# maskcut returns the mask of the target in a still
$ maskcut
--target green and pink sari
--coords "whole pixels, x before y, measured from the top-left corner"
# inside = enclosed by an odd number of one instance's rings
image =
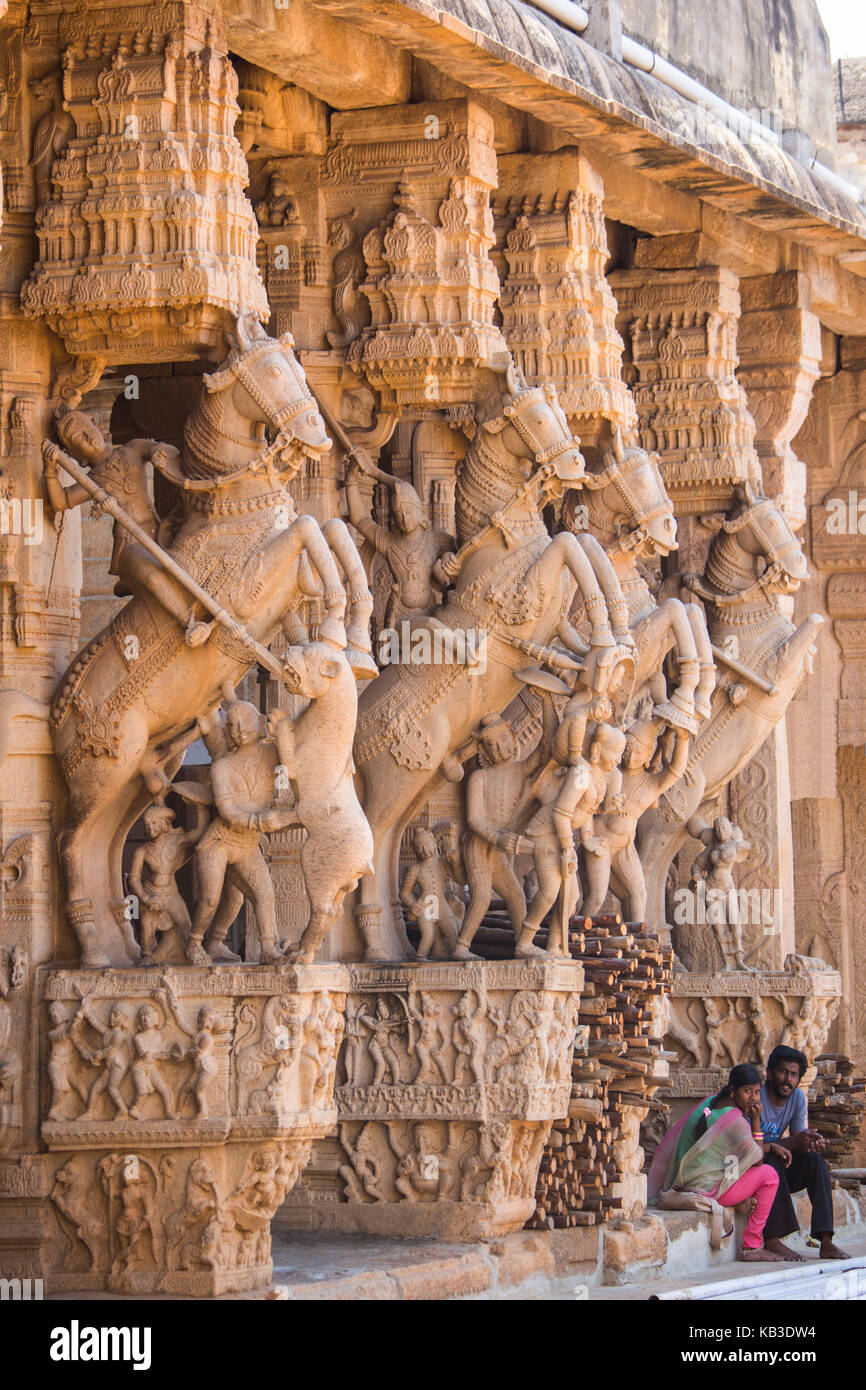
[[[656,1149],[648,1179],[648,1194],[651,1201],[662,1191],[671,1189],[705,1194],[719,1200],[749,1169],[763,1162],[763,1148],[753,1139],[751,1126],[743,1113],[734,1105],[708,1111],[709,1101],[703,1100],[670,1130]],[[698,1122],[707,1110],[707,1129],[699,1139],[695,1138]]]

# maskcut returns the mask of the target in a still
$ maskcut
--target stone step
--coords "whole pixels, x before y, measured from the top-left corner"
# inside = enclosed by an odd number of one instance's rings
[[[771,1262],[738,1277],[718,1279],[665,1290],[652,1295],[659,1301],[738,1301],[742,1300],[805,1301],[866,1301],[866,1256],[860,1255],[843,1261],[815,1261],[808,1264],[776,1268]]]

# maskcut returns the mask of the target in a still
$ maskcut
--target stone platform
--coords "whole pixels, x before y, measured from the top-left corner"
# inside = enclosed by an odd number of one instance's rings
[[[803,1234],[788,1242],[807,1257],[806,1265],[743,1264],[735,1259],[733,1237],[718,1254],[709,1247],[707,1215],[689,1212],[656,1212],[619,1230],[607,1227],[552,1231],[521,1231],[472,1244],[429,1239],[392,1239],[332,1232],[297,1232],[274,1227],[272,1242],[273,1281],[269,1288],[222,1294],[222,1300],[341,1301],[444,1301],[448,1300],[609,1301],[801,1297],[843,1299],[854,1298],[866,1288],[866,1190],[857,1195],[837,1190],[834,1197],[838,1240],[853,1258],[844,1262],[820,1261]],[[116,1299],[123,1296],[109,1292],[63,1293],[47,1284],[48,1299]],[[800,1220],[808,1226],[808,1207],[803,1198],[797,1199]],[[171,1294],[143,1294],[139,1301],[160,1301]],[[740,1235],[744,1219],[738,1216],[736,1236]],[[175,1292],[174,1300],[190,1296]]]
[[[745,1218],[737,1215],[735,1233],[718,1253],[709,1247],[709,1217],[695,1212],[650,1212],[642,1219],[622,1226],[536,1232],[523,1231],[475,1244],[421,1240],[391,1240],[327,1233],[309,1234],[275,1230],[273,1241],[274,1284],[277,1296],[294,1301],[359,1300],[381,1301],[466,1299],[592,1300],[700,1297],[700,1286],[720,1284],[706,1296],[725,1297],[723,1284],[750,1276],[776,1279],[780,1270],[845,1274],[848,1266],[819,1260],[803,1233],[788,1243],[807,1257],[807,1266],[745,1265],[734,1257]],[[852,1266],[866,1270],[866,1190],[856,1195],[837,1188],[833,1196],[838,1240],[853,1256]],[[809,1207],[803,1196],[795,1199],[803,1229],[808,1231]],[[820,1296],[847,1297],[842,1291]]]

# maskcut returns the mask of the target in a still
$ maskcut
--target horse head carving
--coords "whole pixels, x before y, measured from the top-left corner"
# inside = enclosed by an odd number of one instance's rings
[[[587,473],[581,482],[585,492],[580,496],[572,494],[571,505],[580,502],[587,506],[590,527],[606,545],[616,545],[642,559],[666,555],[677,548],[677,531],[673,508],[662,477],[658,455],[647,451],[637,444],[625,445],[618,429],[614,433],[613,447],[605,456],[601,473]]]
[[[266,466],[294,475],[305,457],[317,459],[332,447],[321,414],[294,353],[292,334],[284,333],[278,340],[270,337],[253,314],[240,314],[234,332],[227,335],[231,351],[216,371],[204,377],[205,390],[185,426],[184,470],[189,478],[218,481],[237,474],[239,467],[250,473]],[[237,449],[215,448],[216,440],[227,437],[251,456],[238,460]],[[252,425],[260,437],[247,444],[246,439]],[[273,437],[269,445],[265,437],[268,431]]]
[[[778,501],[764,496],[749,482],[737,489],[736,497],[739,504],[731,515],[707,517],[703,523],[716,533],[711,545],[705,576],[707,583],[721,595],[759,589],[767,595],[795,593],[809,572],[805,554]]]
[[[457,523],[459,540],[464,541],[488,521],[492,514],[514,499],[515,489],[543,472],[542,483],[546,497],[560,497],[565,487],[577,484],[584,477],[585,461],[552,384],[531,388],[511,361],[497,371],[500,392],[504,384],[504,395],[475,432],[460,473],[457,490]],[[537,512],[540,525],[539,489],[533,489],[534,496],[525,504]]]

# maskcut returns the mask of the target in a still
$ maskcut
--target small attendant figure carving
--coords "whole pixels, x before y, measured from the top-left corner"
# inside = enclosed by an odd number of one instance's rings
[[[273,963],[283,958],[276,940],[276,911],[273,884],[260,843],[261,832],[280,829],[294,821],[295,813],[275,806],[277,754],[272,744],[261,738],[259,712],[249,702],[233,701],[229,705],[225,726],[229,749],[211,764],[211,778],[217,814],[198,842],[194,855],[199,877],[199,898],[192,924],[186,958],[193,964],[211,964],[211,958],[202,945],[204,933],[215,917],[227,876],[232,886],[241,890],[253,903],[264,963]]]
[[[586,849],[585,862],[587,889],[581,909],[584,914],[594,915],[600,912],[610,886],[619,899],[628,922],[644,922],[646,915],[647,890],[644,872],[635,845],[635,834],[638,821],[645,810],[654,805],[663,792],[684,774],[689,754],[689,735],[679,728],[670,731],[673,744],[668,756],[660,755],[661,766],[653,771],[663,724],[657,717],[635,721],[627,730],[620,792],[614,797],[608,796],[600,814],[595,816],[593,824],[594,847]]]
[[[554,740],[553,755],[562,769],[561,780],[554,794],[535,814],[526,829],[525,836],[531,843],[538,888],[526,914],[524,933],[532,939],[550,908],[560,899],[557,920],[550,927],[547,952],[556,956],[568,956],[568,922],[579,897],[574,833],[579,831],[584,847],[592,851],[599,843],[592,834],[593,816],[609,793],[618,794],[620,777],[618,766],[627,739],[621,729],[603,723],[597,724],[591,738],[588,760],[582,754],[586,720],[578,714],[567,718],[560,727]]]
[[[292,194],[286,181],[279,173],[275,172],[270,175],[268,192],[265,198],[255,203],[254,212],[260,225],[270,227],[294,224],[300,221],[296,199]]]
[[[161,1097],[166,1118],[176,1119],[176,1111],[170,1088],[160,1070],[160,1062],[171,1058],[178,1060],[178,1044],[169,1044],[164,1035],[164,1026],[161,1022],[159,1012],[153,1004],[145,1003],[138,1010],[133,1038],[133,1054],[132,1075],[135,1092],[135,1101],[129,1113],[134,1120],[146,1118],[141,1104],[145,1097],[155,1093]],[[156,998],[167,1003],[167,995],[165,989],[156,992]]]
[[[440,557],[454,550],[455,540],[446,532],[432,529],[426,517],[424,504],[412,485],[396,478],[388,481],[392,489],[391,513],[396,531],[374,522],[365,509],[358,484],[361,471],[357,464],[349,464],[345,483],[348,512],[351,523],[387,562],[392,578],[392,594],[383,626],[392,627],[401,619],[430,615],[441,602],[441,592],[433,578],[433,569]]]
[[[336,1067],[337,1041],[342,1029],[342,1017],[332,1006],[327,994],[320,994],[316,999],[308,1016],[303,1023],[299,1070],[301,1082],[301,1104],[312,1108],[325,1107],[331,1094]]]
[[[410,1017],[418,1026],[418,1035],[414,1044],[414,1052],[418,1060],[418,1067],[413,1084],[447,1082],[448,1078],[444,1060],[445,1042],[443,1036],[443,1006],[437,1003],[430,993],[422,991],[416,997],[410,994],[408,1002]]]
[[[415,831],[412,842],[415,860],[405,874],[400,892],[400,900],[412,919],[420,925],[421,933],[416,955],[421,959],[451,957],[457,944],[459,919],[455,917],[448,894],[449,866],[439,853],[436,839],[432,830],[419,826]]]
[[[197,1117],[206,1118],[209,1112],[207,1092],[213,1079],[217,1073],[217,1060],[215,1054],[216,1034],[230,1031],[231,1025],[220,1021],[211,1007],[203,1006],[199,1009],[195,1027],[188,1027],[183,1017],[177,997],[169,981],[164,981],[165,1000],[176,1025],[188,1041],[188,1045],[174,1044],[170,1054],[174,1060],[186,1059],[192,1062],[192,1072],[181,1087],[178,1096],[178,1106],[186,1094],[192,1095]]]
[[[392,1039],[393,1034],[402,1030],[406,1022],[404,1015],[392,1013],[385,995],[378,995],[374,1014],[366,1011],[358,1013],[358,1022],[370,1032],[368,1051],[374,1063],[372,1085],[387,1084],[399,1085],[402,1079],[400,1073],[400,1061]]]
[[[147,842],[136,847],[130,867],[129,888],[139,898],[140,911],[142,964],[167,958],[173,941],[167,934],[174,928],[176,941],[182,953],[187,947],[191,926],[189,912],[176,886],[176,874],[189,858],[207,827],[208,817],[206,808],[200,804],[196,809],[196,825],[189,833],[174,825],[174,812],[161,801],[157,801],[142,817]]]
[[[742,923],[733,875],[734,865],[748,859],[752,846],[743,836],[741,830],[726,817],[717,817],[711,827],[695,817],[688,823],[689,832],[703,843],[704,847],[692,864],[690,874],[694,890],[700,882],[706,885],[706,918],[715,930],[726,972],[753,970],[745,961]]]
[[[337,1172],[345,1184],[349,1201],[387,1201],[387,1193],[383,1186],[383,1171],[386,1165],[376,1151],[374,1124],[368,1121],[360,1130],[354,1142],[349,1138],[345,1124],[339,1127],[340,1143],[349,1160],[349,1164],[340,1165]]]
[[[455,1184],[455,1176],[452,1163],[439,1146],[439,1133],[435,1124],[422,1121],[414,1125],[411,1148],[397,1158],[395,1186],[400,1195],[410,1201],[434,1200],[449,1196]]]
[[[24,985],[27,976],[28,958],[26,950],[21,945],[15,945],[9,950],[0,947],[0,997],[6,999],[12,991],[19,989]]]
[[[302,646],[290,646],[282,659],[292,690],[310,702],[294,721],[283,711],[274,711],[269,718],[269,728],[298,800],[291,819],[307,831],[300,857],[305,886],[310,902],[310,919],[291,958],[300,963],[311,964],[328,931],[336,924],[345,896],[356,887],[361,876],[372,872],[373,836],[356,792],[352,749],[357,717],[357,685],[345,653],[333,641],[321,640]]]
[[[454,1016],[452,1036],[456,1054],[454,1079],[456,1084],[461,1084],[468,1073],[471,1083],[481,1087],[484,1083],[485,1036],[484,1027],[485,1009],[483,1003],[474,1004],[474,992],[466,991],[452,1009]]]
[[[61,1108],[63,1097],[69,1091],[76,1092],[86,1109],[89,1097],[86,1084],[78,1074],[77,1061],[86,1056],[81,1039],[81,1031],[85,1018],[82,999],[72,1016],[68,1016],[66,1005],[59,1001],[52,1001],[48,1007],[49,1026],[47,1035],[49,1043],[48,1076],[51,1095],[47,1119],[56,1121],[62,1119]]]
[[[462,924],[466,909],[465,889],[466,874],[462,856],[458,827],[453,821],[445,821],[436,825],[433,830],[440,856],[447,866],[448,876],[446,884],[446,895],[454,917]]]
[[[526,899],[513,865],[515,852],[528,852],[533,846],[511,828],[517,819],[532,782],[547,759],[557,724],[556,713],[548,693],[542,692],[542,735],[537,745],[521,757],[510,724],[498,714],[483,718],[478,742],[487,764],[470,774],[466,796],[467,832],[464,840],[463,857],[471,896],[454,954],[455,959],[476,959],[470,949],[475,934],[489,907],[494,891],[504,900],[517,939],[515,954],[519,957],[541,954],[532,943],[532,932],[525,929]]]
[[[91,1117],[96,1113],[96,1105],[100,1095],[106,1092],[115,1109],[115,1115],[126,1116],[130,1110],[120,1088],[129,1072],[132,1060],[132,1047],[128,1011],[122,1003],[113,1003],[110,1009],[106,1027],[91,1009],[89,999],[85,999],[81,1008],[88,1023],[101,1037],[102,1046],[85,1054],[92,1065],[101,1065],[102,1069],[91,1087],[84,1116]]]

